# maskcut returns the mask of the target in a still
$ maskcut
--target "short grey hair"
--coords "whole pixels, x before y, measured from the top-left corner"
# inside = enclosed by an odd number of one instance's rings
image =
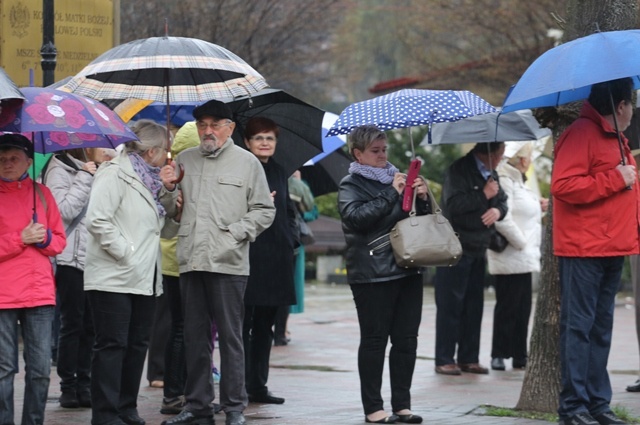
[[[374,125],[363,125],[352,130],[348,138],[348,144],[349,152],[354,159],[355,157],[353,150],[357,149],[363,152],[376,140],[387,140],[386,134]]]

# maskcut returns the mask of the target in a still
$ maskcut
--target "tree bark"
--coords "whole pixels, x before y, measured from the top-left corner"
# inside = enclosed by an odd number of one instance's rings
[[[557,260],[553,253],[552,233],[554,229],[550,219],[545,234],[545,242],[542,254],[542,270],[530,346],[530,355],[521,393],[516,409],[552,413],[557,411],[559,400],[561,368],[559,356],[559,323],[561,295]],[[638,19],[638,0],[570,0],[568,6],[568,20],[563,39],[567,41],[599,31],[622,30],[636,28]],[[553,126],[554,136],[560,135],[576,116],[576,104],[567,107],[555,108],[539,113]],[[550,202],[548,217],[552,217],[552,202]]]

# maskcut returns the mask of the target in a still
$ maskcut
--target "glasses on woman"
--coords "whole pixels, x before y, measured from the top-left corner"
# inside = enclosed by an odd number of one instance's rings
[[[267,142],[271,143],[276,141],[276,138],[273,136],[263,136],[259,135],[261,136],[256,136],[249,138],[252,140],[259,142],[267,141]]]

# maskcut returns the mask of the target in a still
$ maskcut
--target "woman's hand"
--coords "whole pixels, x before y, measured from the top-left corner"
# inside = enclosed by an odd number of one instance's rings
[[[91,174],[92,175],[94,175],[97,169],[97,167],[96,163],[92,161],[87,161],[89,162],[84,163],[81,169]]]
[[[428,193],[428,189],[427,184],[423,177],[419,176],[414,180],[412,186],[418,198],[422,200],[427,200]]]
[[[174,182],[177,178],[175,171],[175,166],[176,168],[175,162],[172,161],[171,164],[166,165],[161,168],[159,175],[164,185],[167,190],[172,191],[175,189],[176,185]]]
[[[43,243],[45,239],[46,235],[46,229],[43,224],[39,223],[34,223],[32,220],[27,227],[24,228],[21,233],[21,237],[22,241],[25,245],[29,245],[39,243]]]
[[[392,185],[397,191],[400,195],[402,193],[406,185],[406,174],[398,172],[399,173],[395,173]]]

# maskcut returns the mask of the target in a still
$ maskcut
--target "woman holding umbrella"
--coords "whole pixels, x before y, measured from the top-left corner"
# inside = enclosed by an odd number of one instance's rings
[[[176,178],[173,166],[160,167],[166,159],[166,128],[148,120],[139,120],[133,128],[140,141],[127,142],[119,157],[102,165],[96,174],[86,217],[88,235],[84,284],[92,307],[95,332],[95,340],[91,369],[92,425],[144,425],[145,421],[139,417],[137,410],[137,398],[154,315],[155,299],[163,291],[160,269],[160,235],[172,237],[177,229],[169,218],[175,216],[178,193],[173,182]]]
[[[64,229],[55,200],[47,188],[32,181],[26,173],[33,161],[33,147],[31,141],[19,134],[4,134],[0,138],[0,424],[14,424],[14,377],[18,370],[19,329],[17,321],[21,322],[25,364],[25,394],[22,413],[22,424],[32,425],[45,423],[44,415],[50,378],[52,321],[54,317],[55,295],[55,286],[51,264],[48,257],[60,254],[66,245]]]
[[[353,129],[349,138],[349,152],[356,160],[351,164],[348,175],[341,180],[338,197],[338,205],[347,246],[346,253],[347,276],[356,305],[361,335],[358,358],[362,402],[367,423],[422,423],[422,417],[412,414],[410,391],[416,358],[418,329],[421,321],[423,290],[421,275],[418,268],[402,268],[397,265],[389,241],[389,232],[398,221],[409,216],[402,209],[402,194],[408,183],[416,190],[418,215],[429,213],[426,182],[420,177],[409,183],[405,182],[407,176],[387,161],[387,138],[385,133],[370,124]],[[386,345],[390,339],[392,346],[389,357],[389,365],[393,414],[389,415],[384,411],[381,389]]]

